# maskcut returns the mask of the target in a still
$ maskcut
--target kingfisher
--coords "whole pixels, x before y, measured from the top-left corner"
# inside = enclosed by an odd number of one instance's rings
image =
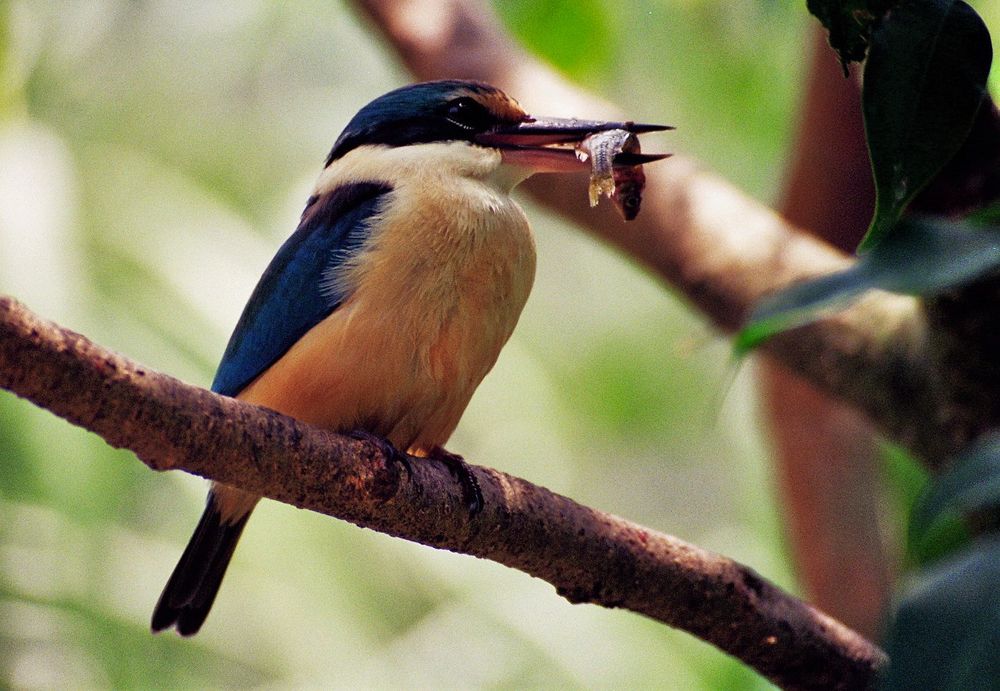
[[[534,173],[587,170],[572,146],[595,133],[622,129],[635,134],[669,128],[631,123],[530,117],[514,99],[492,86],[475,81],[449,80],[406,85],[364,105],[336,140],[293,234],[283,243],[258,282],[230,338],[212,384],[212,391],[265,407],[319,427],[384,442],[402,456],[441,458],[457,472],[472,515],[481,507],[481,493],[460,457],[443,450],[477,386],[491,369],[514,328],[532,286],[536,263],[534,242],[525,213],[509,195],[513,187]],[[214,481],[202,517],[154,609],[151,625],[154,633],[172,627],[182,636],[194,635],[205,621],[242,532],[260,496]],[[663,158],[657,155],[628,154],[624,163],[635,165]]]

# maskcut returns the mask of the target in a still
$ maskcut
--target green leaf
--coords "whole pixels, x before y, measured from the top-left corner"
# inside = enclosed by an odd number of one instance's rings
[[[870,279],[866,281],[866,268],[863,264],[864,258],[847,270],[797,284],[763,300],[753,309],[747,324],[737,335],[734,344],[736,355],[743,355],[776,334],[818,319],[823,313],[846,305],[855,296],[872,287]]]
[[[748,324],[737,336],[734,348],[738,354],[743,354],[777,333],[818,319],[823,312],[843,307],[863,292],[875,288],[908,294],[926,296],[966,283],[1000,266],[1000,227],[982,227],[930,217],[919,218],[913,217],[900,222],[898,230],[861,256],[853,266],[843,271],[797,284],[760,302],[751,314]]]
[[[951,557],[960,550],[968,548],[973,540],[973,536],[965,520],[957,514],[945,513],[924,532],[907,536],[906,551],[904,557],[904,569],[909,570],[938,562],[947,557]]]
[[[928,470],[907,451],[896,445],[884,444],[882,451],[884,484],[892,513],[901,517],[907,524],[919,500],[927,493],[931,480]],[[956,517],[935,522],[932,530],[918,536],[908,536],[905,547],[903,570],[907,571],[937,561],[969,545],[971,538],[964,521]]]
[[[876,189],[876,208],[873,221],[858,250],[868,250],[882,240],[896,223],[906,206],[956,152],[968,135],[983,98],[992,59],[992,47],[988,30],[977,13],[962,0],[910,0],[894,8],[873,32],[864,74],[863,107],[866,131]]]
[[[915,507],[909,526],[910,540],[916,542],[928,533],[939,521],[950,513],[970,514],[986,509],[1000,507],[1000,435],[977,443],[956,460],[949,470],[931,484],[927,493]]]
[[[931,570],[926,571],[905,595],[886,636],[886,647],[891,663],[881,686],[886,691],[921,689],[947,690],[996,689],[1000,675],[1000,599],[995,591],[1000,580],[1000,537],[974,543],[971,549]]]
[[[995,202],[990,205],[970,213],[966,220],[971,224],[978,226],[1000,226],[1000,202]]]

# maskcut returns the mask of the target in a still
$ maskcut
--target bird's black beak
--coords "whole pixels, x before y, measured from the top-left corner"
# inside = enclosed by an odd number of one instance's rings
[[[623,130],[637,135],[652,132],[672,130],[672,126],[625,122],[594,121],[560,118],[533,118],[523,122],[493,130],[476,136],[475,142],[500,149],[506,162],[529,168],[536,172],[572,172],[589,170],[590,164],[576,156],[575,148],[585,139],[595,133],[612,130]],[[637,166],[666,158],[670,154],[649,154],[622,152],[615,156],[613,164],[617,167]]]

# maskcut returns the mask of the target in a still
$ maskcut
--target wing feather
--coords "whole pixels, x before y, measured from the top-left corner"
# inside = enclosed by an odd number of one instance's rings
[[[297,229],[281,247],[261,277],[229,341],[212,385],[212,390],[220,394],[235,396],[283,355],[304,334],[329,315],[348,297],[344,288],[330,278],[342,264],[357,254],[370,234],[370,221],[381,209],[392,187],[380,183],[357,183],[341,186],[320,196],[310,198]]]

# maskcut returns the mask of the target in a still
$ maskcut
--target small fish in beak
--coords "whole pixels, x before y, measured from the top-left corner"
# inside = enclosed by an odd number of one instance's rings
[[[629,161],[642,160],[639,140],[636,134],[622,129],[600,131],[587,137],[576,146],[576,155],[582,162],[591,161],[591,173],[589,189],[589,199],[591,207],[596,206],[602,193],[613,201],[624,220],[631,221],[639,214],[641,198],[645,183],[645,177],[641,164]]]
[[[506,161],[529,168],[537,172],[568,172],[590,170],[591,176],[589,194],[591,206],[596,206],[601,193],[612,199],[625,220],[632,220],[638,215],[645,179],[641,165],[666,158],[671,154],[641,154],[638,134],[674,129],[668,126],[622,122],[589,121],[557,118],[531,118],[514,126],[485,133],[477,137],[478,143],[499,147]]]

